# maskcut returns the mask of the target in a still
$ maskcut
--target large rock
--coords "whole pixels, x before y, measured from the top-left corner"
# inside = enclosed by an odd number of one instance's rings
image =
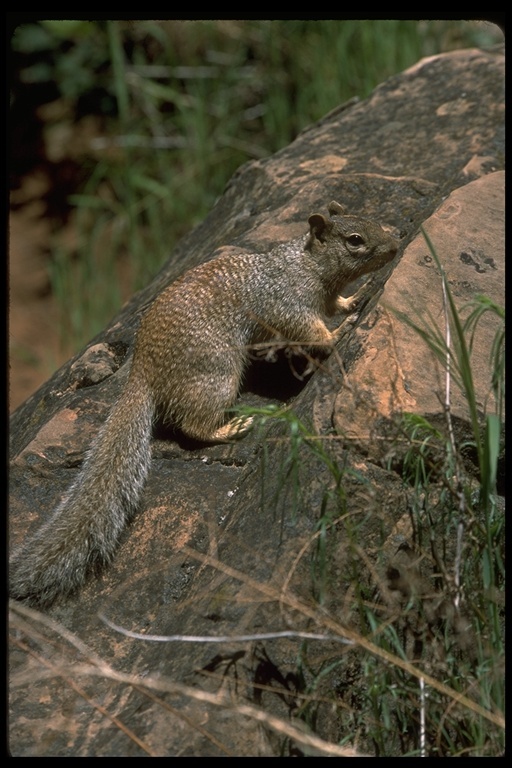
[[[419,232],[405,249],[402,258],[385,287],[378,310],[372,315],[371,326],[357,332],[362,344],[361,353],[350,369],[351,388],[344,387],[336,395],[334,420],[339,432],[370,445],[376,419],[406,411],[431,416],[441,413],[446,394],[445,367],[408,321],[432,335],[439,333],[446,339],[446,322],[450,315],[449,308],[445,311],[441,276],[423,234]],[[446,274],[446,279],[461,318],[466,319],[476,296],[486,296],[500,306],[505,306],[504,241],[505,180],[503,171],[494,171],[455,189],[422,225],[434,248]],[[481,414],[487,409],[496,410],[492,395],[490,354],[499,323],[497,316],[489,316],[477,327],[471,358],[477,404]],[[454,357],[450,401],[452,415],[468,422],[468,404],[463,389],[456,385]],[[485,210],[485,223],[481,218]]]
[[[440,415],[442,382],[418,338],[393,310],[429,312],[442,324],[440,280],[418,228],[423,224],[435,244],[458,303],[482,291],[501,303],[503,296],[504,251],[503,246],[504,60],[502,51],[466,50],[427,59],[381,85],[367,100],[341,106],[271,158],[242,166],[206,220],[178,244],[165,268],[145,290],[135,296],[106,330],[14,413],[11,422],[10,506],[12,546],[16,546],[45,520],[76,475],[88,445],[125,382],[138,319],[153,297],[182,271],[211,257],[216,248],[233,246],[260,250],[304,232],[308,215],[337,199],[353,212],[375,218],[401,234],[404,254],[397,267],[373,278],[356,324],[350,324],[335,353],[305,382],[288,358],[258,363],[242,401],[262,405],[286,401],[324,440],[302,442],[272,419],[238,444],[197,448],[162,433],[155,437],[153,466],[140,513],[131,526],[111,567],[74,598],[55,605],[40,623],[36,615],[16,617],[10,661],[12,671],[10,748],[14,755],[267,755],[297,752],[269,716],[288,718],[300,703],[304,685],[296,665],[299,638],[229,644],[144,642],[118,633],[97,618],[103,609],[113,621],[141,634],[236,635],[289,628],[336,633],[337,621],[351,627],[351,582],[346,549],[341,545],[330,561],[330,581],[311,580],[309,560],[319,516],[343,517],[357,528],[361,572],[408,537],[407,504],[399,475],[380,466],[380,454],[371,454],[376,422],[404,409]],[[328,704],[315,728],[323,738],[337,743],[350,734]],[[482,402],[488,390],[486,357],[491,326],[478,339],[477,388]],[[190,687],[148,695],[142,685],[149,678],[156,689],[170,680]],[[258,724],[255,713],[235,706],[249,703],[267,712],[267,723]],[[340,654],[343,647],[329,642],[310,654]],[[57,621],[81,641],[67,639],[47,622]],[[468,420],[462,397],[455,395],[456,417]],[[343,700],[344,676],[328,683]],[[216,707],[212,694],[223,690],[230,701]],[[113,671],[132,677],[129,685],[112,679]],[[343,510],[330,509],[340,503],[339,484],[344,488]],[[325,587],[323,610],[314,602]]]

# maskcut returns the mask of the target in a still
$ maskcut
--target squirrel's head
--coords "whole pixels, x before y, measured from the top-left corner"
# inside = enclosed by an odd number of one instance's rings
[[[311,251],[322,251],[327,255],[336,256],[343,271],[352,275],[354,279],[360,275],[379,268],[392,259],[398,250],[398,242],[380,226],[377,222],[348,214],[343,206],[334,201],[328,205],[329,219],[319,213],[312,214],[308,221],[310,228],[309,240],[306,247]]]

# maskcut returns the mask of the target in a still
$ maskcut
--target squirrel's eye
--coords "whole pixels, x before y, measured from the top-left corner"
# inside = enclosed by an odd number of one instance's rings
[[[347,237],[347,242],[354,247],[357,246],[364,244],[364,240],[363,237],[356,233],[354,233]]]

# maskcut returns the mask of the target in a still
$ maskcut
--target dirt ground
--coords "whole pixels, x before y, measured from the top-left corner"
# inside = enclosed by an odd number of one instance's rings
[[[49,272],[50,260],[56,232],[60,242],[74,236],[68,196],[79,188],[84,158],[90,155],[90,139],[102,132],[102,121],[93,115],[75,121],[67,105],[58,100],[38,109],[29,101],[12,119],[11,183],[8,252],[9,303],[8,309],[9,345],[9,411],[13,411],[44,383],[71,355],[74,350],[63,348],[58,306],[53,296]],[[21,117],[24,113],[32,132],[24,137]]]
[[[13,411],[31,395],[69,357],[69,353],[60,348],[58,311],[52,295],[48,271],[48,258],[51,234],[51,222],[45,215],[45,207],[42,197],[48,184],[43,176],[31,175],[24,178],[20,188],[13,192],[11,201],[16,203],[9,216],[9,293],[8,316],[9,342],[9,411]]]

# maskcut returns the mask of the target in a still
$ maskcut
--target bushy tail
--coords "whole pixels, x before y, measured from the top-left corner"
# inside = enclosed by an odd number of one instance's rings
[[[52,516],[13,557],[10,573],[10,593],[12,597],[41,605],[48,605],[60,595],[70,594],[83,584],[88,574],[98,566],[108,563],[112,558],[123,530],[137,507],[149,470],[151,459],[151,432],[154,410],[151,394],[143,382],[130,379],[122,396],[111,412],[90,450],[81,472],[64,499]]]

